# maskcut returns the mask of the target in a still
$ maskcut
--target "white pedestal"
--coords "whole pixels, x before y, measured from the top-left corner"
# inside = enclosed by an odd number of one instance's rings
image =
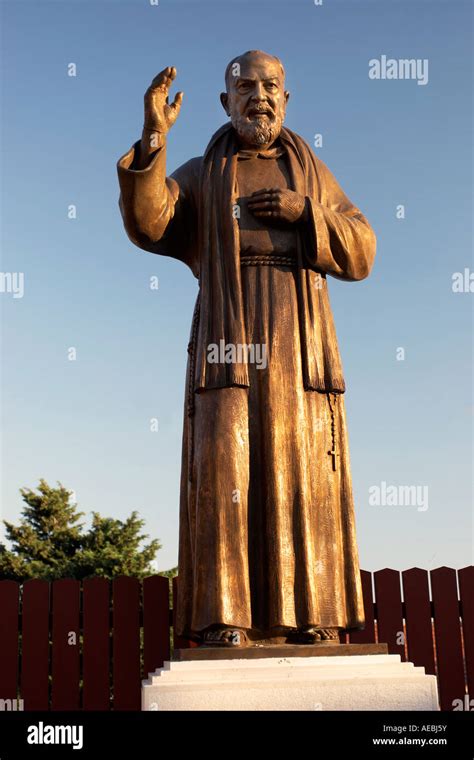
[[[294,710],[379,710],[439,710],[436,676],[425,674],[424,668],[416,667],[411,663],[402,663],[398,655],[376,655],[300,657],[165,662],[163,668],[157,670],[142,682],[142,710],[207,710],[279,710],[283,711]]]

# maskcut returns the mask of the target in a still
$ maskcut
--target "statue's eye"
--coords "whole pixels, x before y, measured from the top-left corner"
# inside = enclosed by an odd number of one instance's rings
[[[277,89],[277,84],[273,82],[270,82],[266,84],[266,88],[270,90],[274,90]]]

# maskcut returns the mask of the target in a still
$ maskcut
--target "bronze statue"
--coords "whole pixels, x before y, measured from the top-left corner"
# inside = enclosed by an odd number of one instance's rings
[[[353,282],[368,277],[375,257],[376,238],[366,218],[348,199],[329,170],[300,136],[282,126],[289,94],[284,88],[284,69],[278,57],[252,50],[232,60],[225,73],[226,89],[220,100],[230,120],[213,135],[203,156],[194,158],[166,177],[166,135],[180,112],[182,92],[169,104],[168,93],[177,71],[169,66],[154,79],[145,96],[145,118],[142,137],[118,162],[121,211],[128,236],[141,249],[182,260],[200,282],[188,349],[181,480],[177,633],[209,646],[250,646],[265,643],[339,643],[339,630],[363,628],[364,620],[343,393],[345,386],[327,288],[326,275]]]

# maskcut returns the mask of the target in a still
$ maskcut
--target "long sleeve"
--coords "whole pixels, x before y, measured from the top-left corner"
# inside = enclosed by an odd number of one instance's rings
[[[317,159],[318,173],[326,190],[322,193],[321,204],[311,197],[309,202],[310,221],[313,225],[316,253],[316,261],[314,261],[314,246],[308,255],[312,259],[311,263],[319,270],[340,279],[353,281],[365,279],[372,269],[376,251],[376,237],[369,223],[362,213],[351,202],[344,193],[333,175],[323,162]]]
[[[166,146],[158,149],[147,167],[140,170],[135,168],[140,144],[138,141],[118,162],[117,167],[120,190],[119,205],[127,235],[134,244],[146,251],[176,258],[189,266],[195,275],[198,276],[198,261],[196,240],[197,220],[197,192],[201,159],[196,157],[185,163],[169,177],[166,177]]]

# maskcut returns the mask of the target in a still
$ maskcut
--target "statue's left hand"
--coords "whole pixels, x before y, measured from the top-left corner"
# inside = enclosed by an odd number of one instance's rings
[[[274,189],[263,189],[253,193],[248,202],[248,207],[255,217],[272,219],[292,223],[305,220],[306,214],[306,204],[305,197],[294,191],[287,189],[272,188]]]

